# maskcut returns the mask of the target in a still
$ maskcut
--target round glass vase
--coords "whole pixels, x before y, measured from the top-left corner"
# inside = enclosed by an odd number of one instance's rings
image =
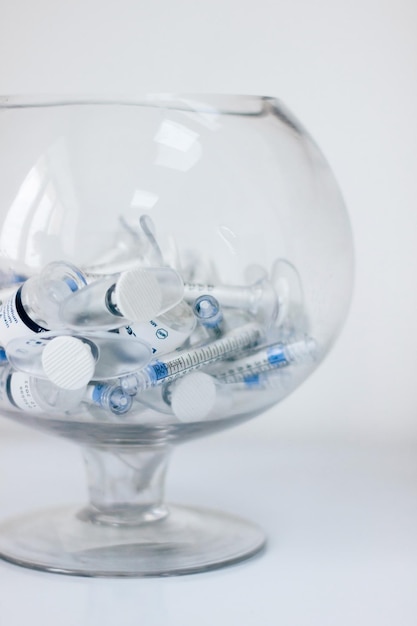
[[[0,524],[0,557],[20,565],[48,571],[85,576],[162,576],[208,570],[245,559],[264,548],[264,532],[254,524],[222,512],[166,504],[162,495],[169,452],[179,443],[235,426],[271,408],[298,387],[324,358],[342,328],[351,298],[353,267],[352,236],[344,204],[330,168],[308,134],[288,110],[274,97],[156,94],[128,99],[112,98],[0,97],[0,165],[3,180],[0,190],[0,288],[4,320],[21,286],[56,262],[75,267],[85,279],[82,294],[96,293],[90,285],[114,280],[117,289],[122,276],[134,277],[138,267],[145,272],[169,268],[182,282],[181,300],[152,321],[155,337],[144,328],[145,320],[116,320],[114,328],[96,329],[87,312],[79,328],[67,319],[76,294],[59,303],[57,323],[40,327],[44,338],[49,331],[90,341],[96,331],[133,335],[153,352],[148,364],[130,373],[139,389],[130,389],[131,378],[116,373],[104,382],[118,385],[129,401],[126,410],[95,401],[97,389],[102,389],[98,363],[84,396],[57,405],[31,370],[13,367],[13,343],[0,328],[0,345],[4,354],[0,375],[0,409],[3,416],[70,440],[81,446],[86,466],[90,500],[86,506],[35,513]],[[23,339],[33,343],[36,330],[28,327]],[[21,395],[32,389],[31,404]],[[174,343],[164,349],[168,335]]]

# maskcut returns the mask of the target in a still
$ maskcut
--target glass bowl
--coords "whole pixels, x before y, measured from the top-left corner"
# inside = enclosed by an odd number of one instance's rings
[[[80,444],[86,463],[90,500],[84,507],[34,513],[0,525],[0,556],[15,563],[44,570],[88,576],[137,576],[177,574],[205,570],[241,560],[261,550],[265,540],[262,530],[253,524],[221,512],[166,505],[162,495],[168,455],[175,445],[231,427],[264,412],[297,388],[325,357],[342,327],[351,297],[353,259],[351,229],[341,196],[328,164],[305,130],[279,101],[271,97],[161,94],[129,99],[0,97],[0,167],[3,174],[0,190],[0,406],[3,416]]]

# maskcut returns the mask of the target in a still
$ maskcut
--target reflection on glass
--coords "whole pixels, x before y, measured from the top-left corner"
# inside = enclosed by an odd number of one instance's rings
[[[185,172],[191,169],[199,160],[202,154],[201,145],[199,141],[199,134],[195,132],[183,125],[171,120],[164,120],[160,126],[154,140],[158,145],[158,149],[155,164],[172,169]]]

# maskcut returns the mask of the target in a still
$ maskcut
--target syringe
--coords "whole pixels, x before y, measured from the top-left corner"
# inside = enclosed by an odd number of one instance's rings
[[[243,350],[256,346],[262,338],[264,333],[260,325],[256,323],[250,323],[228,333],[221,338],[206,345],[183,351],[153,362],[140,371],[122,378],[121,384],[126,393],[133,395],[162,383],[169,382],[194,370],[215,362],[223,358]]]
[[[315,355],[316,343],[312,338],[306,338],[296,342],[286,344],[278,343],[263,348],[250,355],[228,362],[215,369],[211,373],[219,382],[226,383],[233,383],[248,382],[261,373],[287,366],[293,363],[300,363],[309,359],[313,359]]]
[[[257,316],[260,321],[268,326],[274,322],[278,314],[278,297],[274,290],[272,283],[267,279],[263,279],[250,286],[220,285],[193,283],[186,282],[184,285],[184,299],[188,302],[192,303],[201,296],[206,295],[212,296],[219,302],[221,307],[228,307],[247,311],[252,314]]]

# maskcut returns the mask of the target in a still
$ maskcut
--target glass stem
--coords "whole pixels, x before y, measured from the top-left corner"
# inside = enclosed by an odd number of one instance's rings
[[[78,514],[82,520],[103,524],[120,525],[136,525],[161,519],[167,515],[168,511],[163,502],[165,478],[167,465],[171,450],[167,445],[162,446],[136,447],[119,447],[115,448],[84,446],[83,452],[86,468],[90,500],[90,504]]]

